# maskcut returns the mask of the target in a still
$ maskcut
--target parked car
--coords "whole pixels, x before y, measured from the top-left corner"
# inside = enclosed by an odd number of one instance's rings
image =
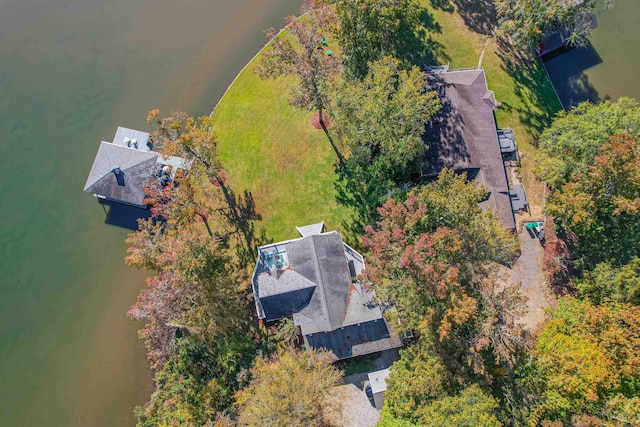
[[[508,127],[504,129],[500,129],[497,131],[500,148],[502,154],[505,154],[515,152],[517,148],[514,131]]]

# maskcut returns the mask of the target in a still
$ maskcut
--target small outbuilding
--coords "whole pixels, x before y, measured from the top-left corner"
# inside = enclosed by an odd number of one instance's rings
[[[122,127],[118,127],[116,134],[112,143],[101,141],[98,150],[84,188],[85,192],[92,193],[98,198],[116,202],[140,208],[146,208],[144,201],[146,196],[145,189],[150,181],[157,179],[165,183],[171,182],[177,170],[181,168],[188,169],[190,163],[179,157],[164,157],[160,153],[152,151],[153,144],[150,142],[149,133]]]
[[[373,398],[376,409],[381,410],[384,404],[384,394],[387,388],[387,380],[390,374],[389,368],[385,369],[369,373],[368,372],[368,377]]]

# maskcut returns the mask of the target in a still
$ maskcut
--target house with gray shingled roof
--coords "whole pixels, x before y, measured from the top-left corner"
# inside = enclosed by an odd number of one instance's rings
[[[434,71],[426,73],[429,90],[435,90],[442,101],[442,110],[431,120],[427,130],[426,137],[429,147],[424,164],[425,176],[436,176],[442,169],[447,168],[459,172],[466,172],[469,179],[474,180],[487,188],[489,192],[488,198],[480,203],[481,209],[494,211],[502,224],[508,229],[515,230],[515,220],[511,203],[511,196],[498,138],[494,110],[498,105],[493,92],[488,88],[483,68],[456,70],[448,70],[448,67],[435,67]]]
[[[167,175],[165,179],[168,182],[172,180],[175,173],[179,168],[188,169],[190,162],[178,157],[164,157],[159,153],[152,151],[152,145],[149,141],[149,133],[139,131],[122,127],[118,127],[113,143],[102,141],[99,146],[98,150],[84,188],[85,192],[91,193],[99,198],[117,202],[141,208],[147,208],[143,201],[145,197],[145,188],[148,182],[153,179],[160,179]]]
[[[276,321],[286,317],[292,317],[302,336],[307,350],[326,349],[332,361],[373,353],[402,346],[402,341],[391,325],[387,322],[371,288],[363,283],[355,280],[365,267],[363,256],[343,242],[341,235],[335,231],[326,232],[322,223],[301,227],[296,227],[301,237],[297,239],[265,245],[258,248],[258,258],[252,281],[253,291],[258,317],[267,321]]]

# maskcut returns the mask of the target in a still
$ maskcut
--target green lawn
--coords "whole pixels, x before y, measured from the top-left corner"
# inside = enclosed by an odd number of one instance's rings
[[[311,114],[288,105],[289,82],[287,78],[263,81],[254,73],[255,61],[241,73],[214,112],[216,121],[221,159],[228,173],[230,186],[237,192],[247,189],[253,193],[257,211],[264,217],[261,226],[265,228],[268,237],[278,240],[296,237],[295,226],[324,220],[329,229],[344,230],[343,224],[349,223],[349,210],[336,204],[334,185],[336,177],[334,170],[335,155],[323,132],[314,129],[310,124]],[[514,68],[508,71],[498,53],[494,42],[486,43],[487,38],[468,29],[458,13],[431,9],[431,0],[421,0],[433,15],[432,28],[440,28],[431,35],[436,56],[441,63],[449,62],[452,68],[476,67],[482,50],[486,46],[482,63],[487,75],[488,83],[502,105],[496,113],[499,127],[514,127],[520,149],[523,153],[522,173],[532,206],[542,206],[542,186],[536,182],[530,171],[535,153],[534,141],[536,136],[548,123],[560,105],[541,65],[537,63],[532,67]],[[349,236],[346,240],[353,240],[356,236]]]
[[[261,226],[265,228],[268,237],[279,240],[297,237],[295,226],[324,221],[329,229],[341,229],[341,223],[348,219],[348,210],[338,205],[335,200],[334,182],[336,178],[334,167],[335,154],[322,131],[314,129],[311,124],[312,113],[294,108],[288,104],[289,82],[287,78],[262,81],[254,71],[254,64],[250,64],[239,76],[215,111],[220,157],[228,174],[228,183],[237,192],[247,188],[254,195],[257,211],[264,217]]]

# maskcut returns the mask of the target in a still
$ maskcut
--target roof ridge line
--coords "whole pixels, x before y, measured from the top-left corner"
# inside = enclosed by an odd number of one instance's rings
[[[324,284],[324,278],[322,274],[322,270],[320,267],[318,259],[318,253],[316,247],[315,234],[311,236],[313,245],[313,249],[315,256],[314,258],[316,270],[319,276],[321,282],[318,286],[322,291],[322,297],[324,301],[323,308],[323,312],[327,317],[329,323],[332,328],[334,327],[328,309],[328,302],[326,296]]]
[[[100,181],[111,174],[115,168],[108,171],[102,175],[97,178],[93,183],[89,185],[85,185],[85,187],[83,191],[86,191]],[[148,158],[138,163],[136,163],[130,166],[125,169],[121,169],[123,173],[124,172],[145,162],[152,159],[152,158]],[[109,144],[115,146],[121,147],[119,145],[111,143],[104,141],[100,142],[102,143]],[[147,152],[143,152],[139,150],[136,151],[146,154],[148,153],[155,154],[157,153],[151,151]],[[156,158],[156,160],[158,156],[156,154]],[[124,148],[129,148],[127,147],[122,147]]]

